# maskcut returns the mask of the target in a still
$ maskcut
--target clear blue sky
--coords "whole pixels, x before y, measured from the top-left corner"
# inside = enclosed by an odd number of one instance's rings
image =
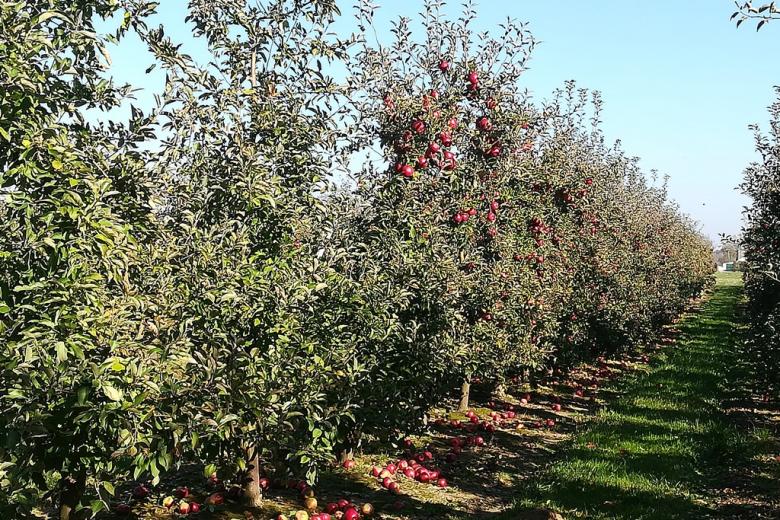
[[[642,166],[670,176],[670,196],[701,224],[703,232],[715,240],[719,233],[738,233],[741,223],[741,209],[748,201],[735,190],[745,166],[756,157],[749,123],[766,123],[766,108],[773,100],[773,86],[780,83],[780,23],[770,24],[757,33],[753,25],[737,28],[728,20],[735,4],[729,0],[594,0],[588,1],[566,0],[483,0],[477,4],[479,16],[476,30],[490,30],[509,17],[528,22],[536,39],[540,40],[525,77],[526,85],[540,101],[571,78],[581,86],[602,91],[605,104],[603,124],[608,140],[621,139],[626,153],[640,157]],[[110,51],[115,62],[110,72],[120,81],[127,81],[144,89],[138,95],[140,107],[149,106],[152,93],[161,91],[163,76],[158,72],[146,76],[143,71],[152,61],[142,46],[133,37]],[[166,32],[185,43],[195,58],[203,53],[202,45],[193,43],[183,22],[184,0],[162,0],[159,15],[153,22],[165,24]],[[378,18],[380,30],[389,28],[389,19],[404,15],[416,20],[422,0],[377,0],[382,6]],[[345,17],[351,17],[352,0],[340,0]],[[455,14],[459,11],[459,2],[450,2],[446,10]],[[352,30],[351,19],[347,19],[337,27]]]

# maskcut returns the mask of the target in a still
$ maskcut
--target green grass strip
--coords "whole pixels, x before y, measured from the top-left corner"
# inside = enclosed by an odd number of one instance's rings
[[[654,358],[649,369],[619,383],[617,396],[576,434],[570,446],[540,476],[520,491],[515,508],[497,517],[502,519],[522,518],[522,510],[543,508],[560,512],[567,518],[612,519],[662,519],[711,517],[714,512],[707,490],[730,462],[750,456],[747,437],[731,425],[719,406],[720,401],[730,396],[737,381],[745,374],[738,373],[744,365],[739,363],[739,327],[736,316],[743,289],[739,273],[718,274],[716,287],[699,312],[687,316],[680,324],[678,343]]]

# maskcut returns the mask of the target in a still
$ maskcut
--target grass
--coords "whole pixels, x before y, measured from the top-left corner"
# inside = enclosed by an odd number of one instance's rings
[[[700,311],[683,319],[677,344],[655,357],[649,371],[623,381],[617,386],[618,395],[608,407],[598,412],[585,430],[574,437],[569,447],[535,482],[524,489],[513,509],[495,518],[518,518],[524,510],[544,508],[560,512],[567,518],[633,519],[711,518],[716,511],[712,490],[728,468],[751,456],[753,439],[738,429],[721,408],[721,402],[731,397],[740,380],[746,377],[744,366],[739,363],[739,331],[734,319],[741,297],[741,276],[737,273],[718,274],[716,287]]]

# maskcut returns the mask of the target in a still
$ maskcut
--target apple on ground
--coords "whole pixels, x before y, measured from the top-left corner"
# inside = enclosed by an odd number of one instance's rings
[[[150,492],[148,488],[143,485],[139,485],[134,488],[132,493],[134,498],[139,499],[143,499],[149,496]]]

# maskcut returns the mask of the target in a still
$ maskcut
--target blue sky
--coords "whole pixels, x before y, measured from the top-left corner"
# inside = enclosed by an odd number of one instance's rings
[[[773,86],[780,83],[780,70],[776,65],[780,50],[780,23],[767,25],[759,32],[746,24],[737,30],[729,20],[734,4],[729,0],[589,0],[483,0],[477,3],[478,21],[475,28],[480,31],[496,27],[509,16],[528,23],[536,39],[540,40],[525,76],[526,86],[540,101],[571,78],[581,86],[601,91],[604,99],[603,127],[608,140],[620,139],[627,154],[640,157],[643,168],[670,175],[670,196],[701,224],[702,231],[715,240],[718,234],[739,232],[742,208],[748,201],[735,190],[745,166],[757,157],[748,124],[766,122],[766,108],[773,100]],[[161,92],[163,76],[159,73],[143,74],[151,59],[137,40],[132,37],[110,50],[114,63],[110,72],[120,81],[127,81],[143,89],[137,96],[139,106],[149,106],[154,92]],[[193,56],[206,55],[201,43],[193,43],[183,22],[184,0],[162,0],[156,23],[162,23],[175,40],[185,41]],[[389,20],[402,15],[415,19],[421,7],[421,0],[376,0],[382,6],[378,18],[380,32],[389,28]],[[344,17],[351,17],[352,0],[340,0]],[[449,2],[446,12],[459,13],[459,2]],[[354,26],[348,18],[337,26],[350,31]]]

